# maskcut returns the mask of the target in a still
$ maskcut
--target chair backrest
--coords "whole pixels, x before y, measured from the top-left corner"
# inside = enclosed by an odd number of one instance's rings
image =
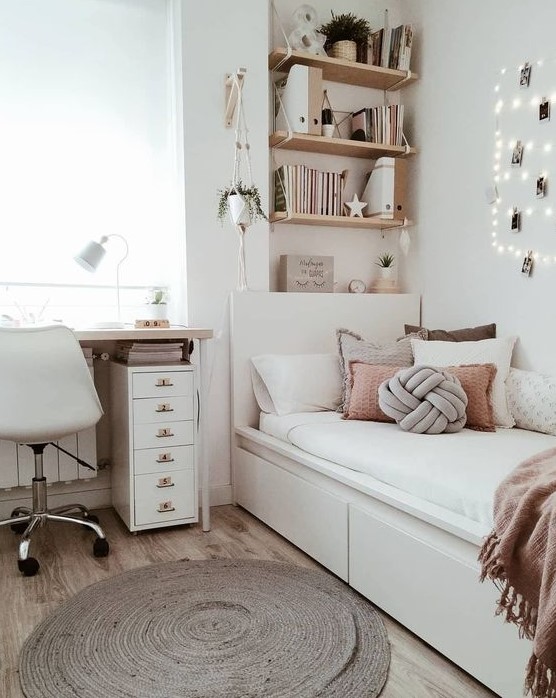
[[[103,411],[91,375],[79,343],[71,330],[63,325],[19,328],[0,328],[0,438],[28,444],[52,441],[95,425],[102,415]]]

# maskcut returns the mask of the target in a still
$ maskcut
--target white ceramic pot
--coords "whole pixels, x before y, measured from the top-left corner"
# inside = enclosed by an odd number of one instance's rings
[[[145,310],[144,317],[143,319],[154,320],[159,320],[168,319],[168,305],[165,303],[149,303],[144,306]]]
[[[229,212],[231,220],[234,225],[240,225],[247,226],[251,225],[251,218],[248,205],[242,195],[238,194],[230,194],[228,198]]]
[[[382,279],[386,279],[391,280],[394,276],[394,271],[393,267],[381,267],[380,270],[380,274]]]

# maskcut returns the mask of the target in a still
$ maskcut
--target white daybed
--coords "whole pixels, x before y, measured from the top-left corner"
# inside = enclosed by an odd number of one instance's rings
[[[336,352],[335,329],[344,327],[376,340],[391,340],[403,334],[403,323],[419,325],[419,296],[410,295],[293,294],[246,292],[233,294],[231,311],[232,381],[232,453],[234,501],[255,515],[480,681],[505,698],[521,697],[525,670],[531,647],[529,642],[518,638],[517,630],[493,615],[498,592],[491,582],[479,583],[477,556],[482,540],[491,526],[488,509],[498,476],[514,464],[504,465],[503,452],[517,459],[556,445],[556,438],[516,429],[487,434],[467,431],[445,437],[408,435],[414,442],[400,440],[401,430],[393,424],[359,423],[375,430],[368,447],[375,443],[382,457],[370,458],[369,472],[357,472],[333,461],[321,442],[334,449],[333,430],[343,428],[337,414],[295,415],[274,419],[265,416],[261,426],[271,434],[259,430],[260,413],[252,391],[249,358],[261,354]],[[482,465],[488,474],[478,492],[476,507],[457,502],[458,481],[462,468],[447,468],[448,478],[442,483],[442,471],[430,474],[434,497],[426,492],[426,481],[408,468],[392,468],[414,450],[416,468],[419,462],[419,449],[441,448],[443,460],[448,461],[451,441],[455,458],[471,443],[468,463],[478,474]],[[314,440],[314,422],[324,421],[327,438]],[[443,483],[452,493],[451,510],[441,504]],[[342,420],[344,427],[355,425]],[[338,461],[343,447],[337,448]]]

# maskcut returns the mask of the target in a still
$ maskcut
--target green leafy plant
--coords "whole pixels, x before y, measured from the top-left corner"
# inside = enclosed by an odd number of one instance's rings
[[[235,185],[231,185],[224,189],[218,191],[219,195],[217,217],[222,224],[229,211],[229,204],[228,200],[230,195],[237,194],[241,195],[244,199],[247,205],[252,221],[254,222],[260,219],[268,221],[268,219],[262,208],[261,198],[258,189],[255,185],[247,186],[240,181]]]
[[[344,13],[335,15],[331,10],[332,19],[328,22],[320,27],[319,31],[327,36],[327,40],[325,46],[326,49],[336,42],[344,40],[350,40],[359,43],[366,43],[370,37],[371,29],[370,23],[366,20],[358,17],[352,13]]]
[[[393,254],[389,253],[385,253],[380,255],[379,255],[375,264],[382,268],[392,268],[395,262],[395,258]]]
[[[167,293],[166,289],[157,287],[149,289],[148,294],[146,301],[149,305],[150,304],[158,305],[167,303]]]

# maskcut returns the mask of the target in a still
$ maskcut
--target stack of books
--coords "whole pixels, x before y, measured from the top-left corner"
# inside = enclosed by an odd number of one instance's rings
[[[352,139],[356,140],[393,145],[403,145],[403,130],[404,106],[399,104],[393,105],[365,108],[353,113],[352,118]]]
[[[302,165],[281,165],[275,172],[275,211],[321,215],[343,215],[343,192],[344,180],[347,172],[325,172]]]
[[[380,29],[371,33],[369,51],[369,62],[372,65],[407,71],[410,69],[410,62],[413,39],[413,25],[400,25],[388,31]]]
[[[170,362],[181,361],[184,342],[153,342],[126,340],[120,340],[117,345],[116,350],[116,359],[127,364],[154,364]]]

